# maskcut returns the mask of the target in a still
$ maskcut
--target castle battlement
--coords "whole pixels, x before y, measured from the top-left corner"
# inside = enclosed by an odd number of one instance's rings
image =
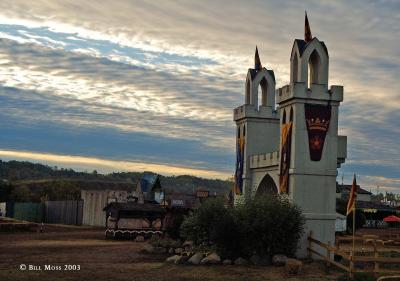
[[[274,151],[274,152],[262,154],[254,155],[250,156],[250,167],[251,169],[260,168],[264,168],[268,167],[277,166],[279,165],[279,151]]]
[[[339,86],[333,85],[328,91],[326,85],[320,84],[311,84],[311,88],[306,88],[305,82],[295,82],[289,85],[286,85],[276,90],[276,95],[277,103],[282,103],[290,100],[294,98],[305,99],[309,100],[310,99],[322,101],[340,102],[343,101],[343,86]]]
[[[245,118],[252,118],[273,119],[279,119],[277,113],[273,111],[271,106],[264,106],[260,105],[257,110],[256,106],[249,104],[245,104],[234,109],[233,119],[234,121],[238,121]]]

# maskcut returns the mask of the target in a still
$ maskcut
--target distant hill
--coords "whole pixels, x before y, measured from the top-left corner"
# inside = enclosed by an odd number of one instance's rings
[[[4,161],[0,160],[0,202],[5,201],[40,201],[40,198],[46,198],[50,200],[55,200],[76,199],[80,198],[80,190],[85,189],[112,189],[131,190],[135,189],[137,181],[141,178],[142,173],[138,172],[125,172],[105,174],[101,174],[94,171],[90,173],[86,172],[78,172],[71,169],[52,167],[46,165],[22,161]],[[164,176],[160,175],[160,181],[162,186],[167,192],[176,193],[192,193],[199,189],[209,190],[210,192],[223,193],[228,193],[232,187],[232,183],[228,181],[206,179],[193,176]]]

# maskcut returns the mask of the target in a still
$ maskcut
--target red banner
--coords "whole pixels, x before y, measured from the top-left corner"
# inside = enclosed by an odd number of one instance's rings
[[[279,185],[279,189],[280,193],[288,193],[289,191],[289,171],[290,165],[291,145],[292,125],[292,121],[290,123],[282,125],[281,140],[282,145],[280,153],[280,170]]]
[[[322,156],[323,149],[326,136],[329,126],[331,115],[331,106],[318,105],[310,104],[305,104],[305,116],[307,129],[308,133],[309,145],[310,157],[312,161],[320,161]]]
[[[353,181],[350,193],[349,200],[348,202],[346,215],[348,216],[352,211],[355,211],[355,206],[357,195],[357,188],[356,177],[354,173]]]

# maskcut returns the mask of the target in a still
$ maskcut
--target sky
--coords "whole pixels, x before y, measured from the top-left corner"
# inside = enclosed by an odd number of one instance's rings
[[[40,0],[30,1],[0,1],[0,160],[26,160],[50,165],[90,171],[96,168],[99,172],[152,170],[167,175],[191,174],[211,178],[228,178],[234,173],[235,159],[235,125],[232,119],[232,109],[244,103],[244,86],[247,69],[253,66],[254,50],[257,44],[263,66],[274,70],[278,88],[289,83],[289,59],[294,38],[303,38],[304,11],[307,10],[313,35],[326,44],[330,54],[329,85],[344,85],[344,101],[340,109],[339,134],[348,136],[348,159],[339,171],[338,181],[351,182],[353,173],[357,174],[358,182],[367,189],[400,193],[400,96],[399,89],[400,57],[400,2],[395,0],[379,0],[329,1],[325,0],[291,1],[242,1],[238,0],[168,1],[86,1],[70,0],[56,1]]]

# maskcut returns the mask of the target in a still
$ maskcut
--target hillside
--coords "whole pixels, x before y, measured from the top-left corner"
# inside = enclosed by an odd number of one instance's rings
[[[142,173],[136,172],[125,172],[105,174],[101,174],[94,171],[90,173],[86,172],[78,172],[71,169],[66,169],[23,161],[4,161],[0,160],[0,202],[5,201],[39,201],[43,197],[51,200],[80,199],[80,190],[85,189],[112,189],[133,190]],[[160,176],[161,185],[167,192],[192,193],[198,189],[203,189],[219,193],[228,193],[232,186],[232,183],[228,181],[207,179],[191,176],[182,175],[184,176]]]

